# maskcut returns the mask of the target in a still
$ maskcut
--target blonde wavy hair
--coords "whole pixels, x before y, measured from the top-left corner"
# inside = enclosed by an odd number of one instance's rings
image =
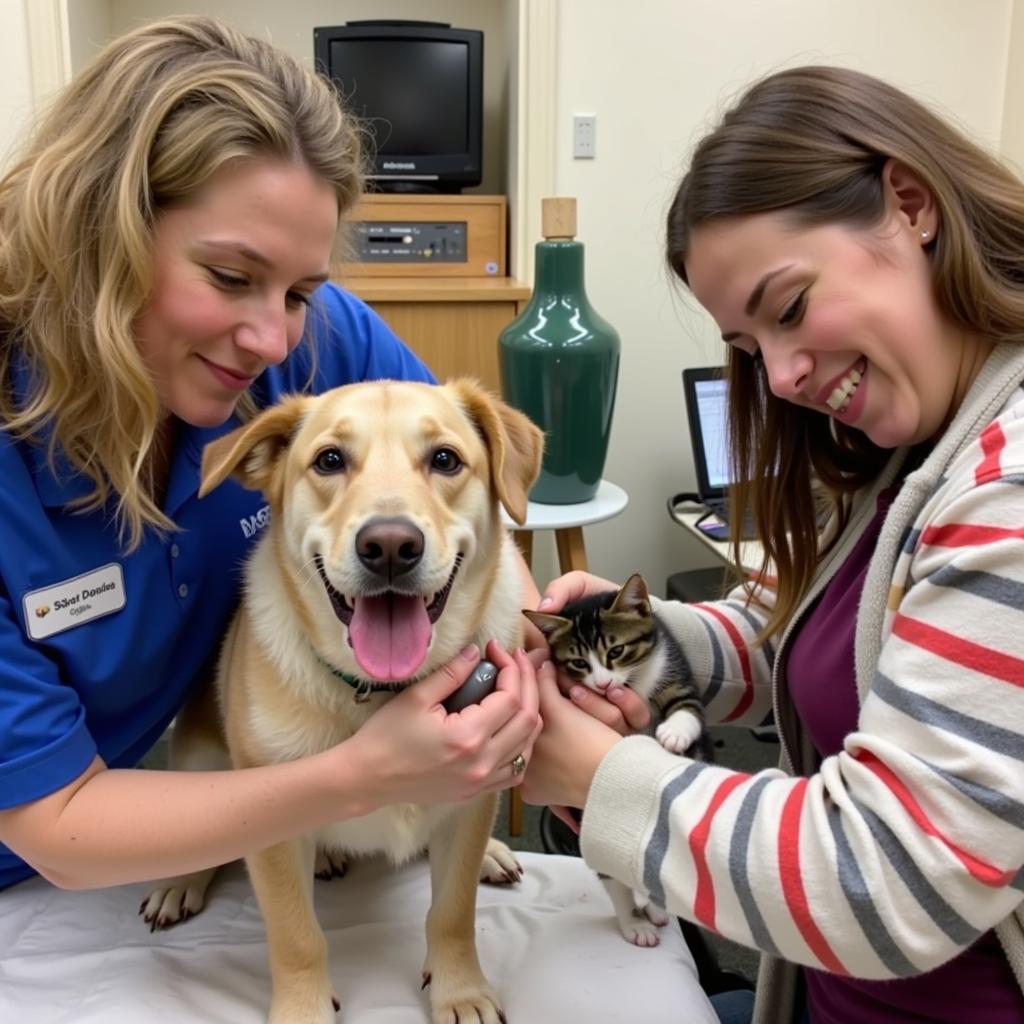
[[[362,152],[358,127],[343,111],[332,84],[281,51],[209,17],[181,17],[149,23],[111,42],[59,95],[0,184],[0,414],[5,428],[19,438],[47,445],[51,468],[56,466],[58,452],[93,483],[93,490],[75,506],[88,512],[113,501],[125,549],[137,547],[147,527],[174,528],[154,499],[150,463],[162,411],[154,384],[136,344],[132,326],[151,293],[153,225],[162,210],[187,200],[227,161],[265,156],[301,162],[335,189],[340,219],[362,192]],[[28,391],[14,386],[18,378],[29,381]]]
[[[936,302],[947,321],[997,343],[1024,341],[1024,183],[1006,167],[917,100],[881,80],[856,71],[834,67],[810,66],[779,72],[754,84],[697,145],[668,213],[666,256],[671,271],[684,283],[693,233],[706,223],[778,210],[797,226],[844,224],[859,230],[878,226],[884,216],[883,171],[892,159],[911,171],[930,191],[940,212],[937,236],[927,245]],[[822,492],[845,524],[852,494],[877,477],[890,455],[862,434],[822,414],[779,399],[771,393],[762,362],[731,350],[728,359],[731,453],[736,484],[729,492],[735,509],[750,508],[778,583],[778,598],[764,631],[766,636],[783,628],[810,586],[821,556],[815,519],[815,500]],[[734,514],[732,542],[739,562],[738,514]]]

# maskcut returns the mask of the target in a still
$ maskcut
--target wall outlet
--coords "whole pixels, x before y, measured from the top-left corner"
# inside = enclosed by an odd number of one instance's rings
[[[596,114],[575,114],[573,118],[573,159],[591,159],[595,157]]]

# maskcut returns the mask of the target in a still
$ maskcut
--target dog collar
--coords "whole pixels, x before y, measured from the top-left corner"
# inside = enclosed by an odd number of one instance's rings
[[[318,659],[324,667],[328,669],[334,676],[340,679],[355,690],[354,699],[356,703],[363,703],[369,700],[372,694],[376,692],[392,692],[395,688],[394,683],[383,683],[361,678],[339,670],[317,654]]]

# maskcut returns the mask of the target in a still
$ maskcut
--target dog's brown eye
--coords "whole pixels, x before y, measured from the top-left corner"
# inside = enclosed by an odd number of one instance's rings
[[[345,457],[339,448],[330,447],[324,450],[317,455],[313,465],[315,470],[322,475],[336,474],[344,471],[346,467]]]
[[[460,458],[452,449],[443,447],[435,451],[431,459],[431,468],[440,472],[448,474],[452,474],[458,471],[462,467],[462,462]]]

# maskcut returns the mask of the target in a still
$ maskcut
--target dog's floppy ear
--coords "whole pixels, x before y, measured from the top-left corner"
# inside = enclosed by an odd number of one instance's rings
[[[476,425],[489,451],[492,481],[499,499],[513,521],[521,525],[525,520],[528,493],[540,470],[543,448],[543,434],[525,415],[494,396],[472,379],[462,378],[449,383],[448,387]]]
[[[203,497],[232,474],[248,488],[262,491],[273,504],[281,496],[275,492],[280,489],[279,456],[286,448],[300,421],[308,400],[302,396],[292,396],[262,412],[248,423],[208,444],[203,451],[199,496]]]

